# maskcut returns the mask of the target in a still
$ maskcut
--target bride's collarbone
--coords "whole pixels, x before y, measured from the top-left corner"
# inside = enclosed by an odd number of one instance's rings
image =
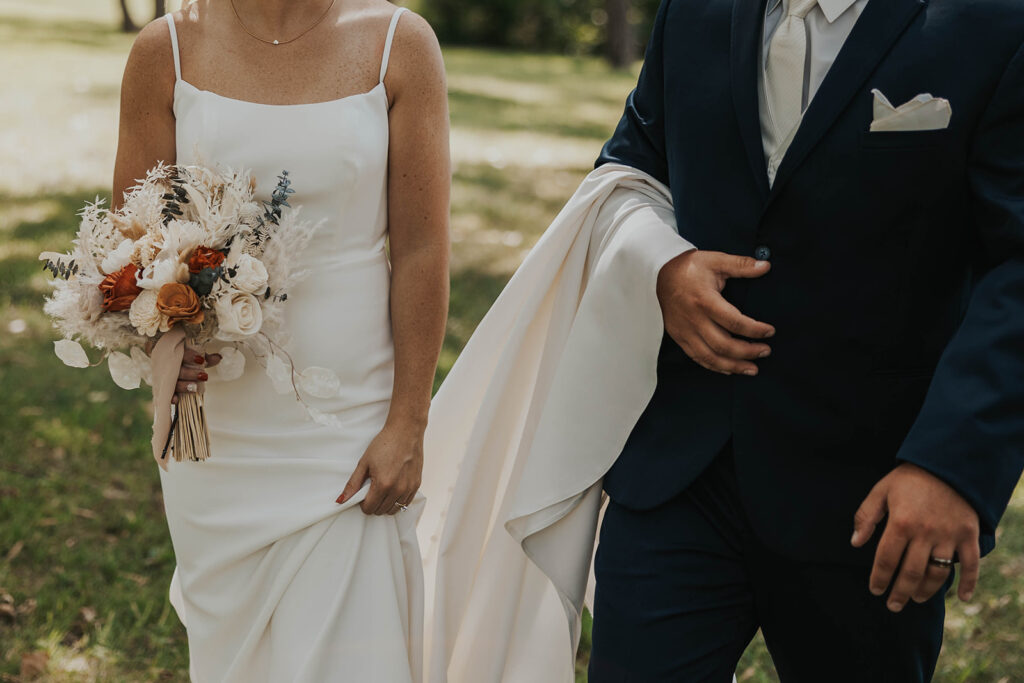
[[[179,30],[181,79],[199,90],[212,92],[232,99],[269,104],[294,104],[337,100],[367,92],[379,83],[379,65],[382,37],[375,34],[386,32],[386,19],[380,27],[382,16],[373,21],[361,21],[350,27],[332,26],[321,35],[306,36],[294,42],[275,46],[258,41],[230,26],[197,25]]]

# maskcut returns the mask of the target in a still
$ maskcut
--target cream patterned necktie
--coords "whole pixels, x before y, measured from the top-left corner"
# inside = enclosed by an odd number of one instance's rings
[[[780,147],[792,140],[791,133],[801,120],[807,41],[805,17],[818,4],[818,0],[790,0],[787,13],[779,25],[770,42],[765,73],[765,93],[774,131],[774,139]],[[772,150],[772,156],[781,156],[786,150]]]

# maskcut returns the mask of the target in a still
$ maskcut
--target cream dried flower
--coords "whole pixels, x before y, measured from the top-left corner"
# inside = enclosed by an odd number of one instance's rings
[[[108,253],[106,257],[102,260],[100,268],[104,274],[113,273],[119,270],[130,263],[133,246],[131,239],[124,239],[120,243],[114,250]]]
[[[144,289],[133,302],[129,310],[129,321],[143,336],[154,337],[160,332],[167,332],[170,328],[170,322],[168,317],[157,308],[158,290],[154,289]]]
[[[161,250],[163,246],[162,238],[159,234],[147,233],[135,241],[131,256],[131,262],[141,269],[143,269],[151,265]]]
[[[175,254],[170,257],[157,259],[137,275],[136,279],[139,287],[145,290],[159,290],[163,285],[171,283],[187,283],[190,275],[187,265],[179,261]]]

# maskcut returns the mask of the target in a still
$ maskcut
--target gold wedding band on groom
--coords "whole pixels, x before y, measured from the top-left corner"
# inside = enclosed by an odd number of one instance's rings
[[[953,568],[954,564],[954,560],[950,559],[943,558],[939,558],[932,556],[929,559],[929,564],[942,568],[947,569]]]

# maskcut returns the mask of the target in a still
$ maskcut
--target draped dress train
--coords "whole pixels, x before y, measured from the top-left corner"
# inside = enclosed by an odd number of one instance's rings
[[[392,39],[402,8],[391,17],[377,85],[369,91],[339,99],[306,104],[270,105],[234,99],[200,89],[182,79],[174,19],[167,14],[176,74],[173,105],[178,163],[220,164],[253,172],[259,199],[268,199],[282,170],[288,170],[295,192],[289,200],[306,220],[324,221],[303,253],[293,255],[310,275],[289,292],[284,328],[286,347],[298,367],[321,366],[334,370],[342,381],[339,392],[330,399],[304,397],[315,408],[338,418],[341,429],[311,422],[293,395],[279,395],[255,358],[246,352],[246,370],[238,380],[219,381],[212,375],[205,394],[213,457],[203,462],[173,462],[160,475],[167,521],[177,564],[171,580],[170,599],[187,631],[191,678],[195,683],[364,681],[378,683],[402,683],[421,680],[423,577],[415,526],[422,497],[408,511],[386,516],[367,516],[358,506],[367,488],[341,506],[334,502],[364,452],[384,424],[391,396],[394,367],[389,303],[390,267],[385,250],[387,223],[388,102],[384,82]]]

